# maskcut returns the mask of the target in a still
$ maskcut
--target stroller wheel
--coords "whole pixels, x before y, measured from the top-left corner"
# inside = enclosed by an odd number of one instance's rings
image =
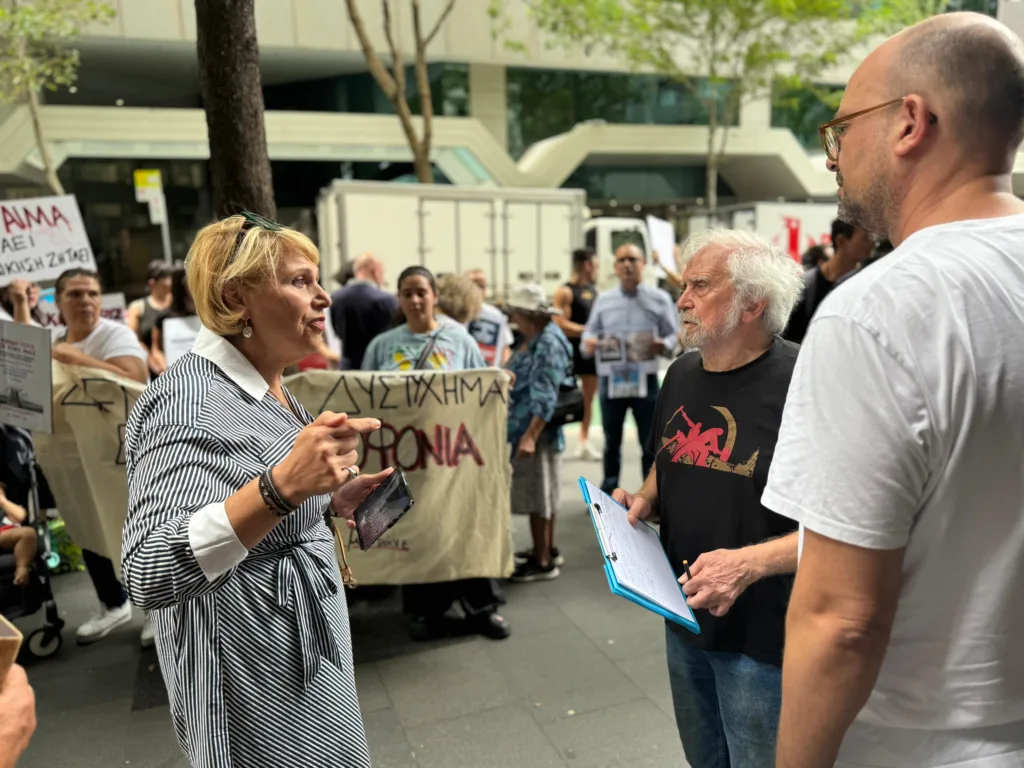
[[[63,639],[60,630],[53,627],[41,627],[28,635],[25,645],[31,657],[37,660],[47,658],[57,653],[63,645]]]
[[[49,553],[46,559],[46,565],[51,571],[55,569],[59,566],[60,562],[60,554],[54,551]]]

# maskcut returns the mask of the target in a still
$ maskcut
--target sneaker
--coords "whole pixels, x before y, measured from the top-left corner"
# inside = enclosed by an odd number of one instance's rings
[[[512,582],[523,583],[528,583],[537,581],[552,580],[558,577],[560,573],[558,566],[552,561],[549,565],[545,567],[541,566],[533,560],[531,560],[519,566],[510,578]]]
[[[100,640],[117,627],[130,621],[132,614],[130,603],[126,602],[121,606],[112,609],[104,607],[78,628],[76,635],[76,639],[79,644],[88,644]]]
[[[532,549],[516,552],[514,555],[515,564],[519,566],[532,560],[534,553]],[[564,565],[564,559],[557,547],[552,547],[550,552],[552,563],[556,566],[560,567]]]
[[[141,647],[144,649],[152,647],[155,643],[153,627],[149,616],[147,614],[141,634]]]
[[[602,453],[588,441],[580,443],[575,454],[575,459],[586,461],[597,461],[602,459]]]

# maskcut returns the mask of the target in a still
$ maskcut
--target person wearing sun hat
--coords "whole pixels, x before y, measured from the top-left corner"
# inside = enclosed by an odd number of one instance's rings
[[[561,313],[547,299],[540,284],[526,283],[516,287],[504,306],[522,335],[522,342],[505,366],[515,375],[509,399],[508,440],[512,448],[513,477],[511,495],[512,513],[529,515],[534,549],[516,553],[517,567],[511,579],[519,583],[555,579],[559,574],[560,554],[554,546],[555,515],[558,503],[558,474],[559,454],[565,449],[561,427],[549,427],[558,399],[560,385],[571,378],[572,349],[568,340],[551,318]]]

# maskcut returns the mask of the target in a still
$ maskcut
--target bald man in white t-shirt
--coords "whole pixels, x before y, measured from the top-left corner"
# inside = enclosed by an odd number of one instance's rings
[[[840,218],[891,240],[897,248],[885,259],[830,294],[816,313],[798,358],[762,503],[799,522],[804,541],[788,615],[777,766],[783,768],[863,767],[880,768],[998,768],[1024,765],[1024,403],[1024,203],[1013,195],[1010,175],[1024,132],[1024,43],[987,15],[953,13],[934,17],[881,44],[858,68],[845,91],[836,120],[823,126],[829,168],[837,173]]]

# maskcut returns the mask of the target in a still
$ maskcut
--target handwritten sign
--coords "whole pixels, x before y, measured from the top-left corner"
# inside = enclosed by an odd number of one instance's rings
[[[359,551],[354,531],[348,531],[348,560],[360,584],[428,583],[470,578],[502,578],[512,573],[509,449],[506,440],[508,375],[497,369],[454,372],[392,372],[388,373],[308,371],[286,379],[286,386],[314,416],[326,410],[381,419],[382,429],[364,438],[360,454],[360,469],[368,474],[393,465],[402,468],[417,504],[414,508],[367,552]]]
[[[69,533],[77,545],[111,559],[120,573],[121,535],[128,507],[128,493],[124,451],[124,439],[127,416],[144,388],[141,384],[105,371],[67,366],[52,362],[52,392],[53,434],[32,433],[37,458],[45,473]]]
[[[365,438],[360,453],[360,469],[368,474],[392,465],[402,467],[416,501],[415,508],[366,552],[359,551],[353,531],[347,545],[348,559],[361,585],[427,583],[479,577],[507,577],[512,571],[509,450],[506,441],[508,375],[497,369],[475,371],[383,373],[309,371],[287,378],[284,383],[314,416],[326,409],[379,418],[383,428]],[[37,455],[51,485],[69,532],[78,545],[110,558],[119,566],[122,530],[128,504],[124,451],[125,424],[131,408],[145,387],[107,372],[53,364],[53,435],[35,435]]]
[[[15,200],[0,202],[0,288],[17,279],[35,281],[54,280],[65,270],[77,267],[96,270],[96,263],[75,198],[71,195]]]

